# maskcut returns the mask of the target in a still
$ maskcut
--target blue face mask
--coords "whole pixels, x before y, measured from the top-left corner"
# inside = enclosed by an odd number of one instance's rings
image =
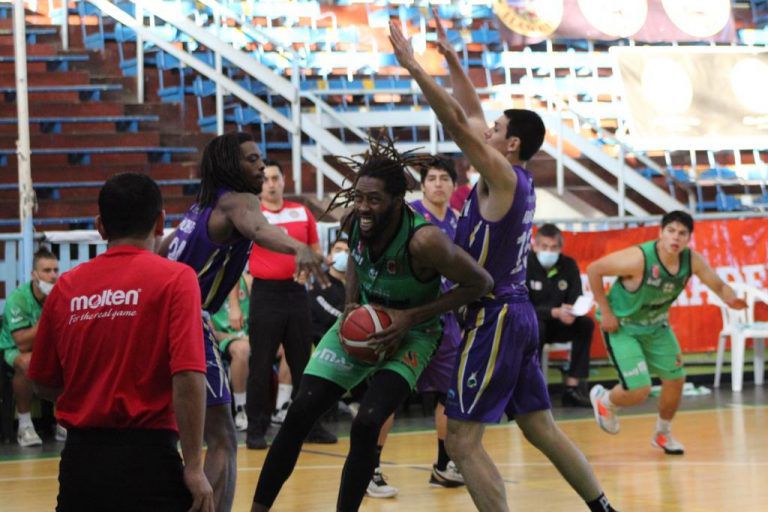
[[[348,263],[348,259],[349,255],[346,251],[336,253],[333,257],[332,267],[336,270],[340,272],[346,272]]]
[[[552,267],[557,261],[559,257],[560,252],[548,251],[538,251],[536,254],[537,258],[544,269],[548,269]]]

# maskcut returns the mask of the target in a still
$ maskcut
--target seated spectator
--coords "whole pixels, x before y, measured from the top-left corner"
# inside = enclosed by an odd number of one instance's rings
[[[27,374],[32,354],[33,346],[44,302],[56,283],[59,271],[58,261],[55,255],[42,246],[33,256],[32,282],[23,284],[7,296],[3,317],[2,329],[0,331],[0,349],[6,362],[14,371],[12,383],[19,421],[17,441],[21,447],[41,446],[43,442],[35,429],[31,417],[31,407],[33,396],[32,384]],[[57,424],[56,439],[63,442],[66,438],[66,430]]]
[[[345,281],[349,249],[346,235],[342,233],[342,237],[336,240],[331,247],[325,261],[329,268],[327,273],[330,281],[330,286],[324,289],[316,285],[310,292],[310,301],[312,325],[312,342],[316,345],[322,337],[341,315],[344,309],[345,297]]]
[[[230,362],[230,380],[232,388],[235,408],[235,425],[238,431],[246,431],[248,423],[245,409],[246,399],[246,387],[249,369],[250,345],[248,335],[248,323],[249,301],[252,278],[248,273],[244,272],[239,282],[233,289],[219,311],[211,317],[216,338],[218,340],[220,353]]]
[[[571,341],[572,345],[569,364],[565,376],[565,391],[562,398],[562,406],[592,407],[585,388],[589,373],[590,349],[595,322],[588,316],[576,316],[571,313],[571,308],[576,300],[582,293],[580,273],[575,260],[562,254],[563,238],[559,229],[554,224],[545,224],[537,232],[533,242],[533,249],[528,256],[527,279],[530,297],[537,313],[539,328],[539,336],[541,347],[546,343]]]

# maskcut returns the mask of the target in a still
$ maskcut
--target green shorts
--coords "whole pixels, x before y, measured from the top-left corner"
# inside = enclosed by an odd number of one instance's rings
[[[671,328],[666,324],[650,327],[644,326],[622,325],[616,333],[603,333],[608,352],[618,372],[623,387],[628,390],[636,389],[651,385],[651,377],[652,373],[665,380],[675,380],[685,377],[685,373],[680,346]]]
[[[373,364],[367,363],[347,354],[340,343],[338,333],[340,320],[338,321],[326,332],[312,355],[304,373],[325,379],[335,383],[347,390],[351,389],[364,380],[370,375],[381,370],[391,370],[402,376],[413,390],[420,375],[428,363],[439,342],[442,332],[426,333],[419,331],[409,331],[396,353],[386,360]]]
[[[237,332],[233,333],[226,338],[218,342],[218,347],[221,354],[229,358],[228,349],[229,344],[233,341],[237,339],[244,338],[248,338],[247,334],[242,331]]]

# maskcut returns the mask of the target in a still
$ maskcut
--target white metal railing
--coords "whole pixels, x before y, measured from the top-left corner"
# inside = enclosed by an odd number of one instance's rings
[[[293,176],[297,194],[301,192],[301,159],[311,160],[317,171],[341,187],[344,177],[322,159],[317,158],[318,148],[312,148],[312,156],[307,156],[301,145],[301,132],[305,133],[314,140],[323,153],[350,156],[342,142],[326,130],[318,130],[315,123],[301,114],[299,87],[275,73],[248,54],[222,42],[214,32],[206,30],[180,15],[172,6],[159,2],[144,2],[140,0],[130,0],[137,8],[138,17],[134,17],[106,0],[85,0],[100,9],[103,13],[133,30],[140,36],[214,82],[217,88],[217,111],[219,132],[223,132],[223,97],[225,93],[230,93],[258,112],[287,131],[292,136],[293,152]],[[225,59],[287,101],[291,106],[291,119],[285,116],[230,78],[223,71],[223,63]],[[213,52],[215,57],[215,63],[213,67],[200,60],[194,55],[173,45],[158,33],[153,23],[145,25],[145,16],[156,17],[173,26]],[[309,99],[315,103],[315,109],[320,110],[331,116],[335,116],[334,110],[317,96],[309,95]],[[350,124],[348,129],[360,137],[367,135]],[[137,44],[137,54],[144,50]],[[136,79],[143,81],[143,75]]]
[[[203,27],[183,16],[173,3],[142,0],[131,0],[136,8],[135,18],[106,0],[80,0],[89,2],[106,14],[137,32],[137,80],[139,100],[143,100],[143,45],[139,42],[144,38],[212,80],[216,86],[217,128],[220,134],[224,128],[223,96],[231,94],[288,132],[291,137],[293,154],[292,171],[297,194],[301,192],[301,159],[318,168],[317,196],[323,196],[323,177],[327,177],[340,186],[344,177],[324,161],[324,156],[330,153],[349,156],[365,149],[366,128],[386,126],[420,126],[429,128],[429,139],[418,143],[398,145],[403,149],[421,148],[424,152],[458,151],[454,143],[439,141],[440,126],[431,110],[380,112],[340,112],[322,99],[327,94],[365,94],[382,93],[418,95],[420,91],[414,89],[364,90],[323,90],[301,91],[299,83],[301,56],[263,30],[248,23],[246,17],[216,0],[199,0],[213,12],[214,25]],[[564,67],[570,68],[573,75],[579,75],[579,69],[588,69],[590,76],[578,78],[581,83],[597,79],[597,69],[612,67],[612,56],[606,53],[592,54],[585,52],[532,52],[528,49],[521,52],[501,52],[500,61],[504,69],[525,67],[527,82],[509,83],[478,90],[497,100],[510,95],[523,96],[533,108],[532,97],[547,106],[549,131],[558,134],[556,146],[545,144],[544,150],[555,158],[557,167],[557,191],[561,196],[564,191],[564,170],[570,170],[616,203],[618,213],[647,214],[640,206],[626,199],[627,188],[632,189],[667,211],[685,207],[679,201],[635,172],[624,160],[629,155],[637,157],[643,164],[664,174],[664,170],[644,155],[636,151],[597,124],[568,107],[569,91],[560,91],[555,87],[533,87],[535,79],[545,84],[555,80],[555,70]],[[290,81],[279,75],[250,55],[223,42],[217,34],[232,22],[251,40],[262,43],[266,41],[279,50],[291,64],[292,70]],[[222,71],[225,60],[259,81],[290,104],[290,116],[285,116],[231,79]],[[214,52],[214,65],[209,65],[155,33],[155,17],[175,27]],[[573,119],[577,125],[587,123],[605,139],[612,138],[617,155],[611,156],[563,123],[563,118]],[[610,184],[563,152],[563,141],[576,146],[584,156],[614,176],[617,183]],[[341,129],[354,135],[360,142],[341,142],[329,129]],[[301,145],[301,132],[315,141],[314,145]],[[312,106],[302,112],[301,99],[311,102]],[[201,16],[194,16],[198,23],[203,23]]]

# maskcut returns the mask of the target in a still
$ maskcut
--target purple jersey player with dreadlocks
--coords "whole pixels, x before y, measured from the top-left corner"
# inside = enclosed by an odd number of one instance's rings
[[[559,429],[552,418],[548,393],[538,362],[538,339],[536,315],[525,288],[526,262],[535,203],[532,174],[522,166],[541,148],[545,133],[544,123],[537,114],[528,110],[507,109],[489,129],[475,88],[464,71],[456,51],[450,46],[437,14],[434,10],[438,31],[438,50],[446,57],[453,86],[454,98],[430,76],[416,60],[410,43],[402,33],[399,21],[390,21],[390,39],[399,62],[414,78],[444,127],[482,177],[471,193],[458,224],[456,242],[478,261],[493,276],[495,283],[491,293],[468,306],[463,340],[447,399],[448,433],[446,442],[449,455],[460,469],[475,505],[482,511],[508,511],[504,480],[482,444],[485,423],[498,423],[504,414],[515,419],[527,439],[546,455],[592,511],[613,511],[585,457]]]
[[[254,138],[248,133],[227,133],[212,140],[205,148],[201,163],[201,187],[197,198],[174,233],[164,240],[159,252],[170,259],[186,263],[197,272],[204,313],[213,314],[219,310],[230,291],[238,281],[247,262],[252,242],[273,251],[296,255],[297,280],[304,282],[313,273],[323,285],[328,282],[321,268],[322,259],[310,247],[295,240],[276,227],[270,224],[261,212],[258,198],[264,178],[264,162]],[[237,444],[234,425],[230,410],[230,397],[229,388],[213,332],[205,321],[203,325],[207,366],[207,406],[204,437],[208,448],[205,463],[205,472],[213,487],[216,511],[227,511],[231,509],[235,489]]]

